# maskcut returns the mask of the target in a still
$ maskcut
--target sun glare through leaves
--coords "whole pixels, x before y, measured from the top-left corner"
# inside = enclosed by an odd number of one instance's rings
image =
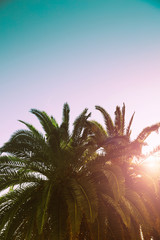
[[[149,172],[158,176],[160,172],[160,151],[157,151],[160,144],[160,135],[155,133],[152,134],[152,135],[148,137],[147,142],[147,144],[143,147],[142,152],[142,153],[145,157],[143,163],[144,166],[147,172],[148,170]]]

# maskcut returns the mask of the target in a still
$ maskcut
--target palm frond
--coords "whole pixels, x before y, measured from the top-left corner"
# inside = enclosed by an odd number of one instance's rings
[[[42,133],[41,133],[32,125],[24,121],[20,120],[18,121],[20,122],[27,126],[28,129],[32,132],[35,137],[42,140],[43,141],[44,141],[44,137]]]
[[[60,128],[61,136],[62,140],[67,141],[69,140],[69,134],[70,136],[69,131],[69,117],[70,109],[68,104],[66,103],[65,103],[63,108],[63,112],[62,123],[60,126]]]
[[[147,221],[145,222],[151,224],[151,220],[149,216],[149,214],[146,208],[146,207],[138,193],[134,191],[127,188],[126,191],[126,196],[127,198],[130,202],[131,203],[133,204],[139,213],[138,219],[141,219],[142,223],[144,221]]]
[[[147,127],[144,129],[142,131],[138,136],[136,139],[138,142],[144,142],[149,135],[153,132],[155,131],[156,133],[160,127],[160,123],[156,123],[158,124],[155,124],[151,126]]]
[[[122,130],[122,117],[121,110],[119,106],[116,107],[115,116],[115,134],[117,135],[121,134]]]
[[[112,120],[110,116],[105,110],[105,109],[99,106],[95,106],[95,108],[101,112],[103,116],[105,123],[106,128],[108,135],[113,136],[114,134],[114,125]]]
[[[122,113],[122,123],[121,130],[121,134],[124,135],[125,127],[125,105],[123,102]]]
[[[28,172],[26,171],[24,172],[20,170],[18,171],[11,169],[0,170],[0,191],[6,189],[11,186],[20,185],[28,183],[40,183],[44,181],[45,178],[46,180],[45,176],[43,176],[35,172]]]
[[[129,124],[126,130],[126,134],[129,138],[131,134],[131,130],[130,130],[133,120],[135,113],[136,112],[134,112],[129,122]]]
[[[40,122],[43,128],[47,135],[48,136],[50,136],[51,133],[56,131],[58,127],[58,123],[56,121],[53,117],[49,117],[46,112],[37,110],[38,109],[31,109],[30,112],[34,114],[35,116],[36,114],[36,116]]]
[[[31,184],[27,186],[24,188],[20,188],[13,191],[9,192],[0,198],[0,210],[1,208],[0,215],[1,221],[0,226],[0,230],[2,230],[7,222],[7,225],[6,232],[9,232],[10,225],[13,224],[13,219],[16,218],[16,214],[21,210],[24,211],[24,208],[27,205],[23,203],[27,203],[30,198],[30,197],[33,192],[36,193],[36,187],[38,191],[39,184],[35,183],[37,184]],[[22,216],[24,215],[21,212]],[[23,205],[24,207],[22,207]],[[8,237],[7,239],[9,239]]]
[[[91,130],[91,133],[89,137],[89,141],[92,146],[95,144],[99,145],[96,147],[101,147],[104,142],[105,141],[107,137],[107,133],[101,124],[96,121],[89,121],[88,125],[90,130]]]
[[[87,116],[87,113],[88,109],[84,109],[84,110],[73,123],[74,127],[71,138],[73,142],[73,143],[77,145],[79,143],[78,141],[81,137],[84,129],[86,126],[87,120],[90,116],[91,114],[90,112]]]
[[[124,197],[125,189],[125,184],[124,186],[125,181],[122,171],[120,167],[116,165],[112,166],[110,166],[104,167],[104,174],[106,177],[109,183],[109,185],[111,188],[113,193],[113,197],[115,201],[119,202],[120,199],[123,195]]]
[[[45,140],[42,138],[37,138],[31,131],[27,130],[18,130],[11,136],[10,140],[1,147],[0,151],[3,152],[10,153],[18,157],[30,157],[31,152],[39,151],[40,149],[40,148],[44,147],[45,144],[46,146]]]
[[[117,202],[112,198],[108,195],[103,194],[102,197],[103,195],[103,200],[107,208],[108,206],[108,205],[112,208],[113,208],[116,213],[120,218],[123,224],[127,227],[128,227],[128,223],[129,224],[127,220],[127,218],[125,214],[121,208],[119,204],[117,204]]]
[[[95,219],[97,215],[97,209],[98,205],[96,191],[94,185],[91,180],[87,179],[87,182],[84,177],[82,180],[81,177],[78,181],[72,180],[70,184],[71,184],[73,193],[82,212],[86,217],[89,222],[94,222]]]
[[[44,227],[45,224],[47,220],[47,216],[49,205],[50,200],[51,196],[51,191],[53,187],[52,185],[47,184],[44,188],[41,196],[41,200],[37,206],[37,212],[36,216],[38,232],[40,234],[42,234]]]
[[[66,184],[67,186],[65,187],[64,194],[65,199],[67,203],[69,219],[71,227],[71,230],[73,237],[77,237],[75,236],[80,232],[80,228],[82,220],[83,214],[81,209],[79,205],[75,194],[72,188],[72,184],[76,184],[72,182],[71,182],[71,186],[70,184]]]

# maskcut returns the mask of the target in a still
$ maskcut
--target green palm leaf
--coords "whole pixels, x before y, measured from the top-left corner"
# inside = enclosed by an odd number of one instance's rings
[[[95,108],[101,112],[103,116],[105,123],[106,128],[108,135],[113,136],[114,134],[114,125],[112,120],[110,116],[105,110],[105,109],[99,106],[95,106]]]

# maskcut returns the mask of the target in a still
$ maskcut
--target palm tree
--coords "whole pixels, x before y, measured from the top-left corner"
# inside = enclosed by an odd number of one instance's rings
[[[86,121],[91,114],[87,114],[86,108],[79,117],[75,120],[74,125],[73,132],[69,134],[69,114],[70,110],[68,104],[64,104],[62,124],[60,126],[52,116],[50,117],[43,111],[32,109],[31,111],[39,120],[43,128],[45,135],[39,132],[35,127],[28,123],[21,121],[29,130],[20,130],[13,134],[8,142],[0,149],[3,154],[0,158],[0,191],[11,187],[14,189],[0,198],[0,239],[13,239],[17,240],[21,239],[46,240],[54,239],[61,240],[76,239],[80,238],[81,232],[89,224],[93,223],[97,216],[98,203],[96,190],[93,182],[91,178],[87,176],[86,171],[85,164],[91,153],[86,148],[88,132]]]
[[[119,195],[118,202],[118,207],[115,205],[109,208],[108,213],[106,213],[108,224],[107,234],[110,239],[141,239],[140,232],[140,227],[146,239],[150,239],[154,235],[160,237],[159,227],[160,221],[159,215],[160,211],[158,206],[159,196],[157,189],[159,188],[159,184],[156,180],[149,176],[143,171],[140,165],[134,164],[133,157],[141,157],[141,149],[146,139],[153,131],[157,131],[160,126],[160,122],[150,127],[145,128],[133,142],[130,138],[131,132],[131,126],[134,115],[133,114],[125,131],[125,105],[123,104],[122,110],[117,105],[115,113],[115,121],[113,122],[109,114],[101,106],[96,106],[96,109],[100,111],[103,115],[106,129],[103,128],[102,125],[95,121],[90,121],[89,126],[92,133],[90,136],[90,144],[103,155],[103,167],[100,171],[102,174],[105,165],[106,172],[108,172],[109,168],[112,168],[112,174],[107,174],[112,182],[112,194],[106,193],[104,199],[108,199],[108,195],[112,197],[112,201],[117,200],[115,196]],[[119,169],[114,175],[115,169]],[[123,212],[127,220],[123,217]],[[117,184],[117,183],[123,182],[123,184]],[[121,178],[117,177],[121,175]]]

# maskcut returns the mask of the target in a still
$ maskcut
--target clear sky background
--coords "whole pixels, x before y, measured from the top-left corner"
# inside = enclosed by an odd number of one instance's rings
[[[13,132],[24,127],[16,120],[20,119],[32,123],[39,128],[38,120],[28,111],[32,108],[43,110],[52,115],[60,122],[63,105],[67,101],[71,109],[71,124],[86,106],[92,113],[92,118],[102,122],[101,114],[94,109],[94,105],[101,105],[113,116],[116,105],[126,104],[126,125],[134,111],[136,112],[132,130],[132,138],[136,137],[139,132],[145,127],[160,121],[160,1],[130,0],[25,0],[13,0],[11,1],[1,1],[0,8],[0,146],[7,141]]]

